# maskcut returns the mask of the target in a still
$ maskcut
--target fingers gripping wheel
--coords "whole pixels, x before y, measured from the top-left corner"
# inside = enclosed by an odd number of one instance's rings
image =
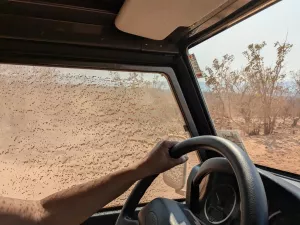
[[[225,139],[213,136],[202,136],[188,139],[174,146],[170,151],[170,155],[175,158],[179,158],[183,155],[195,150],[211,150],[219,153],[227,159],[236,177],[240,192],[241,206],[241,225],[268,225],[268,212],[266,196],[263,184],[255,166],[254,165],[247,154],[236,145]],[[133,219],[136,207],[145,192],[157,175],[145,178],[137,184],[125,203],[117,221],[116,225],[135,225],[139,224],[138,221]]]

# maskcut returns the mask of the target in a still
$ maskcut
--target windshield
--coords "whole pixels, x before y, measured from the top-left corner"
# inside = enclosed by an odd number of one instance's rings
[[[0,176],[2,180],[0,191],[0,195],[7,197],[22,199],[41,199],[56,192],[87,181],[95,179],[120,169],[125,168],[142,159],[154,146],[158,141],[167,138],[180,141],[190,136],[181,112],[167,78],[164,74],[154,73],[103,70],[13,65],[0,64]],[[157,197],[163,197],[175,199],[183,198],[164,182],[161,174],[150,187],[141,202],[148,202]],[[122,206],[132,189],[110,203],[105,207],[115,207]],[[188,163],[188,169],[199,162],[194,152]]]
[[[191,58],[195,57],[202,73],[197,73],[197,77],[215,126],[219,135],[223,136],[233,131],[241,137],[245,149],[253,161],[257,164],[293,173],[300,174],[300,66],[299,62],[300,54],[300,16],[299,12],[300,2],[291,0],[284,0],[225,31],[190,49]]]

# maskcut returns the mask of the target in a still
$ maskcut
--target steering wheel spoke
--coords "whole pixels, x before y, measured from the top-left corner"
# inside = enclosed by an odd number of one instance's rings
[[[118,218],[117,221],[116,225],[137,225],[139,224],[137,220],[135,219],[134,218],[135,210],[139,203],[141,199],[144,195],[146,191],[148,188],[158,175],[153,175],[143,179],[138,182],[132,191],[124,205]]]

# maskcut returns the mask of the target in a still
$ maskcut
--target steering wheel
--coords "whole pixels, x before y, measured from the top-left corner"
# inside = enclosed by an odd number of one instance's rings
[[[212,136],[201,136],[188,139],[175,145],[169,152],[171,157],[178,158],[183,155],[196,150],[209,150],[214,151],[224,156],[229,163],[235,175],[238,184],[241,202],[240,209],[241,213],[240,220],[241,225],[268,225],[268,209],[265,191],[261,178],[255,166],[252,162],[247,154],[235,144],[223,138]],[[190,211],[187,216],[188,208],[183,208],[183,204],[179,204],[174,201],[162,198],[153,200],[141,210],[144,210],[142,217],[139,215],[139,221],[134,219],[135,210],[140,200],[152,182],[159,175],[154,175],[143,179],[138,182],[131,193],[123,207],[116,223],[116,225],[146,225],[175,224],[179,224],[184,221],[187,224],[196,224],[194,215]],[[197,176],[197,184],[200,184],[199,176]],[[210,167],[203,164],[199,167]],[[177,222],[174,223],[174,214]]]

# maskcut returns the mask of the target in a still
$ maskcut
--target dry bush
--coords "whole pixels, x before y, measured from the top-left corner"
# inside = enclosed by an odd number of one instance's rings
[[[286,117],[290,116],[291,111],[298,106],[292,106],[290,87],[287,87],[285,83],[286,74],[283,72],[286,55],[290,52],[292,45],[286,42],[282,43],[276,42],[274,46],[276,49],[276,62],[274,66],[266,66],[261,52],[266,45],[266,42],[258,44],[250,44],[247,49],[243,54],[247,61],[246,67],[239,70],[232,70],[231,65],[234,60],[234,55],[224,55],[221,60],[214,59],[211,67],[207,67],[203,73],[205,78],[206,84],[210,90],[210,94],[206,94],[212,103],[211,106],[211,112],[216,115],[215,122],[220,124],[222,129],[227,124],[227,130],[233,126],[242,130],[249,135],[258,135],[263,127],[264,135],[272,134],[277,124],[277,120],[279,116],[283,117],[285,122]],[[293,97],[293,101],[297,100],[297,95]]]

